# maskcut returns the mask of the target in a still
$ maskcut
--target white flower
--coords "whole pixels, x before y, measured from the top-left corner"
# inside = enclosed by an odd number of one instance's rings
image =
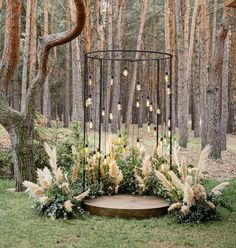
[[[72,210],[73,205],[70,200],[68,200],[64,202],[64,206],[66,211],[69,212],[73,212],[73,208]]]
[[[185,205],[184,204],[181,208],[181,212],[186,216],[190,213],[190,207]]]

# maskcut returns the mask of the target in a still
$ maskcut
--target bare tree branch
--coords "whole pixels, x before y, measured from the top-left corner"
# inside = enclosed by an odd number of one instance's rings
[[[50,49],[57,46],[62,45],[73,40],[74,39],[79,36],[79,35],[82,31],[85,24],[86,17],[86,13],[84,0],[74,0],[75,7],[76,11],[76,18],[75,27],[71,30],[67,30],[67,31],[42,37],[40,41],[41,45],[40,44],[39,50],[40,56],[39,71],[36,77],[34,78],[28,91],[26,106],[26,109],[24,114],[27,118],[31,113],[31,111],[35,111],[30,107],[34,106],[34,100],[36,92],[36,91],[40,86],[44,84],[46,78],[47,72],[47,65],[49,53]]]

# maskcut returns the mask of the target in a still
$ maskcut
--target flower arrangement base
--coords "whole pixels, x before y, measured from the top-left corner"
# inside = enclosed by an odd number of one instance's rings
[[[138,218],[140,219],[145,218],[158,217],[162,215],[166,214],[169,206],[164,199],[158,198],[154,196],[150,196],[130,195],[120,194],[122,195],[105,196],[101,196],[94,199],[90,199],[85,201],[84,206],[85,210],[93,215],[104,216],[114,217],[129,218]]]

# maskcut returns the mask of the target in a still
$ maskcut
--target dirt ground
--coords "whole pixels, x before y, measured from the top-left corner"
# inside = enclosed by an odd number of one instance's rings
[[[236,179],[236,133],[227,135],[227,151],[222,151],[222,158],[218,160],[214,160],[210,159],[206,169],[206,176],[209,178],[214,178],[220,180],[225,180]],[[193,164],[196,164],[200,155],[200,139],[194,139],[190,133],[190,141],[188,145],[188,149],[181,148],[180,153],[180,157],[183,156],[185,157],[187,161]],[[0,146],[5,147],[10,147],[10,142],[8,134],[5,132],[1,132],[0,137]],[[145,137],[143,132],[143,139],[149,141],[154,139],[150,137]]]

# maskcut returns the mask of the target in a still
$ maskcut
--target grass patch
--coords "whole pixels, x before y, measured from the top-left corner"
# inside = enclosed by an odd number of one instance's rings
[[[66,248],[75,247],[89,248],[93,247],[100,248],[117,248],[115,247],[134,248],[151,248],[198,247],[232,248],[236,246],[236,212],[229,213],[225,211],[220,210],[221,220],[202,224],[177,224],[171,216],[165,216],[159,219],[137,220],[127,220],[115,218],[107,218],[88,216],[81,220],[79,219],[70,221],[62,220],[51,221],[50,219],[37,216],[32,208],[33,202],[23,193],[9,193],[5,189],[14,186],[14,182],[7,180],[0,180],[0,248],[35,248],[42,247],[47,248],[62,247]],[[228,189],[225,191],[227,198],[231,199],[233,208],[236,211],[236,181],[232,181]],[[212,181],[209,186],[214,186],[216,182]]]

